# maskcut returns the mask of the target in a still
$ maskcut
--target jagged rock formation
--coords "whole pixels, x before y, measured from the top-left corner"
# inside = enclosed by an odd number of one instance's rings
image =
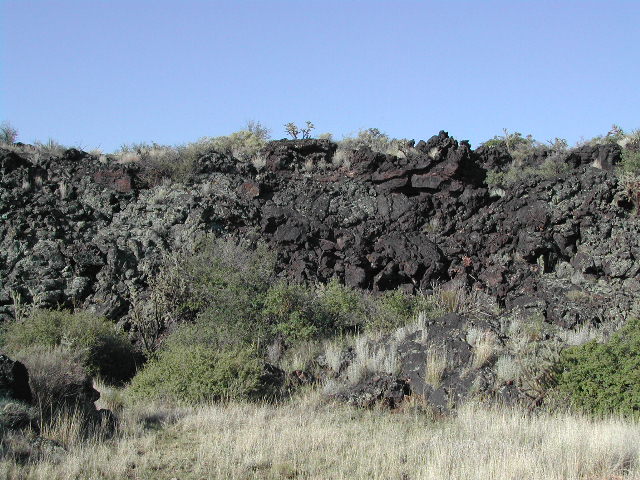
[[[488,167],[499,171],[513,160],[505,149],[481,147],[474,152],[467,142],[458,142],[443,132],[425,142],[420,140],[402,159],[362,149],[351,152],[348,166],[332,166],[336,145],[326,140],[271,141],[262,153],[266,165],[260,170],[213,151],[196,161],[194,175],[185,183],[150,184],[143,166],[100,159],[71,148],[58,158],[37,159],[28,149],[0,149],[0,317],[10,318],[16,292],[26,302],[36,299],[41,305],[87,307],[117,320],[127,315],[133,289],[143,289],[163,252],[185,247],[201,232],[217,232],[270,243],[278,253],[278,265],[282,274],[300,281],[326,281],[336,276],[350,286],[378,291],[399,288],[410,291],[431,289],[432,284],[458,279],[497,298],[505,307],[538,307],[549,320],[567,326],[624,313],[640,289],[640,240],[638,219],[630,213],[634,206],[610,167],[619,161],[620,151],[616,145],[585,146],[555,159],[571,168],[552,179],[534,175],[505,190],[490,189],[485,182]],[[527,158],[522,165],[539,165],[545,156]]]

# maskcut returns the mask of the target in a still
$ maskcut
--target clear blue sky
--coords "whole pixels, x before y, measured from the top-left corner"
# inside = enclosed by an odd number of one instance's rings
[[[573,142],[607,132],[613,122],[628,130],[640,128],[640,1],[410,1],[168,1],[104,0],[52,1],[0,0],[1,69],[0,120],[8,120],[18,131],[21,142],[52,138],[62,143],[112,151],[124,143],[147,141],[176,144],[237,131],[249,120],[259,121],[271,129],[273,138],[285,137],[283,123],[310,120],[318,127],[315,133],[332,132],[338,139],[361,128],[376,127],[392,136],[422,139],[444,129],[457,138],[471,140],[473,147],[508,128],[544,141],[557,136]]]

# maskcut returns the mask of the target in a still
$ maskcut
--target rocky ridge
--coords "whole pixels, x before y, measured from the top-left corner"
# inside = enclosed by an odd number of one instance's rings
[[[627,316],[640,292],[640,224],[633,199],[613,170],[622,155],[617,145],[582,146],[560,155],[536,154],[522,160],[521,167],[537,167],[549,159],[562,167],[553,175],[531,175],[504,189],[487,185],[487,171],[503,171],[515,161],[504,147],[481,147],[476,150],[442,132],[426,141],[420,141],[399,157],[362,149],[351,151],[347,164],[335,165],[336,144],[327,140],[270,141],[261,153],[265,165],[260,168],[213,151],[199,157],[187,182],[150,182],[143,165],[96,157],[71,148],[58,157],[37,157],[29,147],[0,149],[0,319],[11,319],[17,299],[51,307],[89,308],[116,321],[127,320],[133,291],[144,290],[166,252],[188,248],[200,234],[213,232],[250,242],[265,241],[276,251],[279,274],[301,282],[326,282],[335,277],[349,286],[378,292],[398,288],[408,292],[429,291],[437,284],[458,284],[492,299],[507,312],[527,311],[565,329]],[[445,341],[452,342],[461,319],[456,316],[440,321]],[[468,342],[453,347],[461,365],[468,361],[472,352]],[[405,359],[419,351],[418,342],[409,336],[397,348],[406,350]],[[393,379],[380,378],[379,382],[403,392]],[[460,377],[453,384],[473,383]],[[412,378],[410,368],[402,378]]]

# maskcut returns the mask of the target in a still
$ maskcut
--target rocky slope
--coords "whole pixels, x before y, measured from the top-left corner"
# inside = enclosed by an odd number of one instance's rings
[[[398,376],[367,377],[345,394],[353,402],[366,405],[372,401],[399,402],[409,390],[428,397],[432,404],[444,406],[472,391],[498,389],[504,399],[526,395],[526,385],[496,382],[495,355],[478,362],[478,345],[469,337],[470,325],[477,332],[491,332],[496,343],[505,346],[504,319],[516,312],[525,320],[533,318],[566,329],[624,319],[632,309],[640,291],[640,221],[632,193],[613,171],[621,153],[617,144],[585,146],[560,154],[541,151],[515,163],[528,174],[504,189],[487,185],[487,173],[504,171],[515,162],[504,146],[472,148],[442,132],[426,141],[420,141],[398,157],[361,149],[349,152],[347,162],[336,162],[336,144],[326,140],[273,141],[260,152],[265,164],[259,168],[214,151],[196,158],[191,175],[183,182],[165,180],[141,163],[120,163],[114,158],[93,156],[71,148],[58,156],[45,156],[28,146],[0,148],[0,320],[13,317],[17,299],[50,307],[88,308],[117,321],[126,321],[134,292],[144,290],[167,251],[188,250],[202,232],[229,235],[250,243],[266,241],[277,254],[279,274],[303,282],[325,282],[335,277],[349,286],[377,291],[399,288],[408,292],[429,291],[437,284],[461,286],[503,307],[502,312],[470,319],[453,313],[429,323],[429,342],[425,343],[427,324],[398,332],[367,348],[392,350],[402,366]],[[423,369],[435,341],[449,352],[449,366],[437,382],[429,382]],[[334,376],[343,378],[357,354],[357,348],[346,351]]]
[[[640,238],[633,204],[611,168],[621,157],[618,146],[604,145],[576,149],[556,160],[572,168],[550,179],[535,174],[505,190],[488,188],[485,182],[487,168],[500,169],[512,161],[505,149],[482,147],[474,151],[443,133],[418,143],[403,159],[363,149],[351,152],[349,166],[332,167],[336,144],[321,140],[278,141],[269,143],[262,154],[267,163],[259,172],[253,166],[214,152],[201,157],[189,182],[149,185],[141,165],[120,163],[72,149],[53,159],[34,155],[29,148],[0,150],[0,316],[10,317],[16,292],[26,301],[36,300],[44,306],[85,306],[117,320],[128,314],[131,288],[143,288],[161,253],[190,245],[199,232],[217,232],[252,240],[266,240],[278,253],[279,268],[284,274],[300,281],[326,281],[335,276],[350,286],[378,291],[399,288],[409,291],[428,290],[433,284],[458,279],[497,298],[505,307],[535,305],[542,308],[549,320],[567,326],[628,310],[630,300],[639,292]],[[540,163],[544,158],[529,158],[525,162]]]

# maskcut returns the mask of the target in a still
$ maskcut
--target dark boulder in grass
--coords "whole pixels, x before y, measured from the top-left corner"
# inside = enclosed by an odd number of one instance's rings
[[[29,375],[27,369],[21,362],[12,360],[5,355],[0,354],[0,398],[23,401],[29,404],[32,400],[32,394],[29,385]]]
[[[408,379],[399,377],[389,374],[378,374],[363,380],[351,388],[336,395],[337,398],[346,402],[351,405],[363,408],[372,408],[377,406],[381,406],[392,409],[400,407],[406,397],[412,394],[410,383]]]

